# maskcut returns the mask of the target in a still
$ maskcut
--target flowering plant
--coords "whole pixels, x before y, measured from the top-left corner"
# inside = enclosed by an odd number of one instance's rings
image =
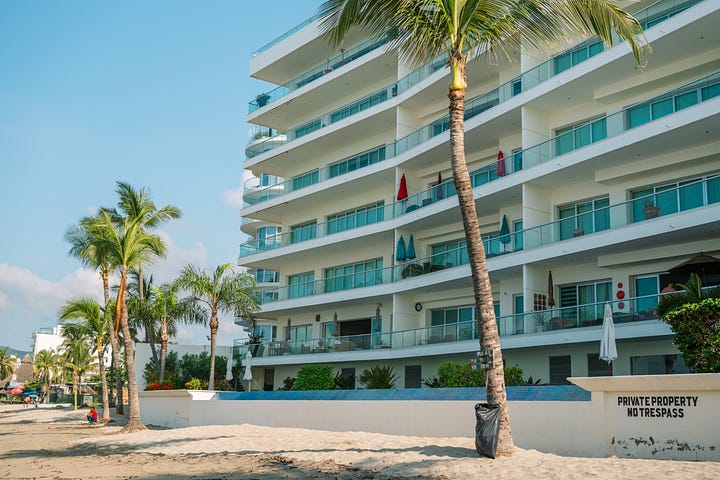
[[[152,382],[148,384],[147,384],[145,389],[148,390],[172,390],[173,388],[172,384],[166,383]]]
[[[222,380],[215,382],[215,390],[218,391],[231,391],[233,390],[233,386],[226,380]]]

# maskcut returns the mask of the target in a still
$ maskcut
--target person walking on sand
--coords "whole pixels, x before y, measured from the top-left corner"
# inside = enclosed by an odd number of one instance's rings
[[[26,395],[23,399],[23,408],[29,408],[29,406],[30,400],[31,400],[29,395]]]
[[[98,415],[96,409],[92,406],[89,413],[86,417],[88,421],[91,425],[97,423],[98,419]]]

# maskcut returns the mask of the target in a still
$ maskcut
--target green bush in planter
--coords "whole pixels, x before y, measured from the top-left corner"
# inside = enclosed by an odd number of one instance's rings
[[[293,384],[293,390],[332,390],[334,387],[335,379],[332,366],[328,365],[304,365],[298,372],[297,377]]]

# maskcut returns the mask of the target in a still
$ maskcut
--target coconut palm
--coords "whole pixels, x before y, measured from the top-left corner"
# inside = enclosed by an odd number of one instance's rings
[[[117,191],[120,197],[117,209],[101,209],[95,220],[88,225],[88,232],[103,250],[108,252],[111,264],[117,267],[120,279],[114,315],[116,332],[121,331],[125,350],[125,361],[128,383],[128,420],[123,432],[131,432],[145,429],[140,417],[139,399],[134,364],[134,351],[126,301],[129,271],[141,264],[145,264],[158,257],[164,257],[166,248],[160,236],[147,231],[145,226],[154,226],[163,221],[174,217],[179,212],[173,207],[164,207],[158,210],[148,199],[149,191],[145,189],[136,191],[119,181]]]
[[[90,234],[87,227],[102,219],[98,216],[94,217],[84,217],[77,226],[71,227],[65,235],[65,239],[72,245],[68,254],[79,259],[85,265],[99,271],[103,287],[104,299],[104,305],[107,309],[110,297],[109,276],[115,269],[110,260],[110,252],[104,250],[108,244],[99,242]],[[116,329],[110,329],[110,341],[112,353],[112,363],[111,367],[115,374],[117,394],[116,410],[117,414],[124,414],[124,408],[122,376],[119,371],[122,364],[120,342]]]
[[[203,270],[190,265],[185,266],[176,282],[178,286],[189,291],[191,296],[183,300],[196,307],[203,306],[209,309],[210,317],[209,321],[210,331],[210,367],[208,389],[214,391],[214,377],[216,340],[219,323],[218,315],[220,312],[233,313],[237,316],[249,318],[256,312],[258,307],[254,292],[255,283],[252,276],[245,274],[237,274],[232,271],[230,262],[217,266],[211,277]]]
[[[50,388],[52,380],[57,377],[60,366],[60,357],[52,350],[43,349],[36,353],[33,364],[36,377],[43,382],[43,397],[45,404],[49,400]]]
[[[62,350],[61,361],[64,370],[72,376],[73,381],[74,403],[74,410],[78,408],[77,396],[82,377],[87,372],[94,367],[94,360],[91,351],[90,342],[91,340],[83,328],[78,325],[66,325],[63,331],[64,340],[61,346]]]
[[[720,287],[716,287],[703,289],[700,277],[695,273],[691,273],[687,283],[685,284],[677,284],[679,291],[663,295],[660,300],[656,309],[656,313],[659,317],[663,317],[668,313],[681,307],[687,304],[698,303],[707,298],[720,298]]]
[[[0,379],[4,379],[7,377],[11,376],[14,371],[16,364],[16,359],[15,355],[8,355],[7,352],[10,348],[6,346],[7,347],[0,347]]]
[[[513,447],[506,402],[502,357],[485,254],[480,233],[471,182],[465,159],[464,125],[465,93],[467,86],[466,65],[474,56],[495,62],[500,58],[512,59],[513,52],[529,48],[540,48],[566,39],[573,34],[595,34],[612,46],[614,31],[629,44],[639,63],[643,54],[644,40],[639,22],[623,10],[603,0],[327,0],[320,7],[321,26],[331,44],[338,48],[352,28],[359,28],[374,36],[390,36],[389,48],[397,48],[400,59],[412,66],[421,65],[443,53],[447,56],[451,73],[449,118],[450,130],[451,166],[465,233],[480,335],[480,349],[494,352],[493,368],[486,372],[488,402],[501,405],[501,430],[499,436],[498,453],[510,453]]]
[[[103,408],[103,419],[106,423],[110,421],[108,389],[104,356],[105,349],[112,325],[111,308],[105,309],[98,304],[95,300],[87,297],[72,299],[62,307],[59,313],[60,320],[65,321],[73,319],[78,319],[76,323],[66,323],[65,329],[77,328],[86,336],[92,340],[97,357],[100,377]]]
[[[179,286],[175,284],[165,284],[161,286],[152,288],[152,301],[154,316],[159,325],[160,335],[160,357],[159,380],[160,384],[164,381],[166,357],[167,357],[168,344],[170,336],[175,334],[178,322],[183,322],[187,324],[202,324],[206,326],[207,322],[207,313],[201,306],[194,302],[180,302],[177,295]]]
[[[131,281],[128,282],[128,295],[127,299],[129,319],[132,328],[137,332],[143,331],[143,341],[149,344],[151,351],[152,359],[156,369],[159,369],[159,365],[160,361],[156,346],[159,341],[159,332],[157,328],[157,321],[152,302],[153,277],[151,274],[149,278],[141,279],[139,271],[135,270],[130,273]]]

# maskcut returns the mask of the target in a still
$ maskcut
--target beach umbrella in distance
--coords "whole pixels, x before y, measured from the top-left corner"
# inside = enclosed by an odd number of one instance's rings
[[[243,376],[243,380],[248,382],[248,391],[251,391],[252,377],[251,365],[252,359],[252,353],[248,350],[246,355],[245,364],[245,371]]]
[[[397,196],[397,200],[400,201],[408,198],[407,182],[406,178],[404,174],[401,176],[399,188]]]
[[[606,303],[604,311],[599,358],[607,362],[608,364],[608,375],[612,375],[612,370],[611,363],[618,358],[615,339],[614,324],[612,312],[612,309],[609,303]]]
[[[396,248],[396,252],[395,257],[396,261],[404,261],[407,257],[406,246],[405,241],[403,236],[401,235],[398,241]]]
[[[8,394],[13,395],[17,395],[23,393],[24,389],[24,385],[19,385],[17,386],[16,386],[7,392]]]
[[[547,304],[551,308],[555,306],[554,293],[554,288],[553,277],[551,271],[549,271],[548,276],[548,300]]]
[[[501,228],[499,234],[500,235],[499,240],[503,245],[503,252],[506,246],[510,243],[511,240],[508,222],[506,215],[503,215],[501,223]]]
[[[436,191],[436,195],[438,199],[440,199],[444,198],[444,196],[442,184],[442,180],[441,171],[440,173],[439,171],[438,176]]]
[[[414,243],[414,238],[412,234],[411,234],[409,238],[409,239],[407,247],[406,259],[411,260],[415,259],[416,257],[416,253]]]
[[[496,174],[500,177],[505,176],[506,174],[506,169],[504,156],[502,151],[500,150],[498,153],[497,159],[496,170]]]

